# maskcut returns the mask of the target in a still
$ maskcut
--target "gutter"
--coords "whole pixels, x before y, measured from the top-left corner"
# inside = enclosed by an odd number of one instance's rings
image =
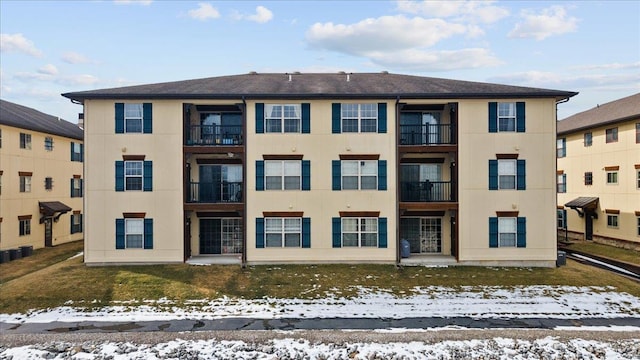
[[[242,113],[244,118],[243,121],[243,129],[244,137],[243,144],[244,148],[243,155],[243,192],[244,196],[243,217],[243,225],[244,229],[243,234],[243,240],[241,260],[241,268],[246,268],[247,260],[247,226],[248,222],[247,217],[247,199],[248,197],[246,173],[247,171],[247,144],[248,146],[247,137],[247,104],[244,96],[242,96],[242,102],[243,106]]]

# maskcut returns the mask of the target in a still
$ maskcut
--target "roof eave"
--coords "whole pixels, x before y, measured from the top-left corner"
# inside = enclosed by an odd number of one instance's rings
[[[599,122],[595,124],[586,125],[568,129],[557,132],[557,135],[566,135],[590,129],[593,129],[604,126],[609,125],[625,122],[630,120],[634,120],[640,118],[640,114],[636,114],[634,115],[628,116],[621,118]],[[563,121],[565,120],[560,120]]]

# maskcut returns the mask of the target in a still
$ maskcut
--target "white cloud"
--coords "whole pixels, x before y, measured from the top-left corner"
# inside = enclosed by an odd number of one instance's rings
[[[458,34],[463,34],[469,30],[462,24],[452,24],[440,19],[408,18],[402,15],[366,19],[354,24],[347,25],[328,23],[316,23],[307,31],[306,40],[313,46],[354,55],[367,56],[373,52],[395,51],[419,47],[425,47],[432,46],[442,40]]]
[[[615,70],[636,69],[640,69],[640,62],[633,63],[629,63],[625,64],[617,63],[606,64],[586,65],[576,66],[575,69],[580,70],[590,70],[588,71],[595,70]]]
[[[253,21],[259,23],[265,23],[269,21],[273,18],[273,14],[270,10],[265,7],[261,6],[257,6],[256,9],[256,14],[250,15],[246,17],[248,20]]]
[[[542,40],[548,37],[576,31],[577,27],[578,19],[567,15],[566,9],[562,6],[553,6],[544,9],[539,13],[535,13],[530,10],[522,10],[521,15],[524,21],[515,25],[514,29],[507,35],[512,38],[534,38],[537,40]]]
[[[91,85],[96,83],[100,80],[98,78],[92,75],[84,74],[76,75],[66,76],[58,78],[55,82],[59,84],[66,85],[73,85],[71,86],[80,85]]]
[[[429,0],[421,1],[398,0],[398,10],[413,14],[418,14],[430,17],[454,18],[466,22],[470,22],[493,23],[509,15],[509,11],[503,7],[493,6],[494,1],[433,1]]]
[[[82,54],[70,51],[69,52],[65,52],[62,56],[62,60],[67,63],[74,64],[91,63],[92,61],[88,58]]]
[[[136,4],[146,6],[150,5],[153,1],[154,0],[114,0],[114,2],[118,5],[123,5]]]
[[[42,52],[36,48],[32,41],[29,40],[19,33],[15,34],[4,34],[0,34],[0,52],[20,52],[29,55],[37,57],[42,57]]]
[[[447,51],[427,51],[412,49],[394,52],[381,52],[370,56],[371,61],[386,68],[393,69],[393,68],[400,69],[418,71],[443,71],[485,67],[496,66],[502,64],[500,60],[490,53],[487,49],[477,48],[466,49]]]
[[[48,64],[44,66],[37,70],[38,73],[46,75],[54,75],[58,74],[58,69],[52,64]]]
[[[557,73],[536,71],[520,72],[498,76],[488,80],[493,81],[529,86],[551,88],[559,88],[584,92],[585,89],[593,89],[640,90],[640,73],[635,72],[621,73],[609,73],[605,72],[591,73],[586,73],[582,72],[575,74],[560,71]]]
[[[188,15],[193,18],[198,20],[205,21],[211,19],[215,19],[220,17],[220,12],[209,3],[199,3],[197,9],[188,11]]]

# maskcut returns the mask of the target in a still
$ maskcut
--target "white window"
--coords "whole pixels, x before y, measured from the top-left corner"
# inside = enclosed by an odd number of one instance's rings
[[[499,159],[498,162],[498,179],[499,189],[516,189],[516,175],[517,173],[516,160],[508,159]]]
[[[301,161],[295,160],[273,161],[265,161],[265,180],[266,190],[301,190]]]
[[[607,173],[607,184],[617,184],[618,182],[618,172],[616,171],[610,171],[608,172]]]
[[[124,103],[124,117],[125,133],[143,133],[143,104]]]
[[[498,103],[498,114],[497,118],[498,122],[498,131],[503,132],[516,132],[516,103]]]
[[[517,219],[514,217],[498,217],[498,247],[516,247],[517,229]]]
[[[301,247],[302,231],[302,218],[265,218],[265,231],[266,241],[265,243],[266,247]]]
[[[31,183],[32,177],[30,176],[20,176],[20,192],[26,192],[24,193],[31,192]]]
[[[560,158],[565,157],[566,155],[566,139],[564,138],[560,138],[562,139],[557,139],[557,157]]]
[[[72,142],[71,144],[72,150],[71,161],[82,161],[81,144],[79,143]]]
[[[53,138],[51,137],[45,137],[45,139],[44,146],[46,151],[52,151],[53,149]]]
[[[342,190],[364,190],[377,189],[378,163],[376,160],[342,160],[341,164]]]
[[[640,189],[640,170],[638,170],[636,171],[637,177],[637,189]]]
[[[567,189],[566,182],[566,174],[558,174],[557,177],[557,192],[560,193],[566,193]]]
[[[143,190],[143,161],[125,161],[125,190]]]
[[[144,224],[144,219],[125,219],[125,248],[143,248]]]
[[[23,220],[19,220],[19,236],[23,236],[30,235],[31,231],[31,219],[21,219]]]
[[[73,178],[72,181],[72,188],[71,197],[82,197],[82,193],[81,184],[82,180],[79,178]]]
[[[560,209],[558,209],[557,212],[557,227],[560,228],[566,228],[566,210]]]
[[[614,228],[618,228],[618,215],[607,214],[607,227]]]
[[[20,148],[22,149],[26,149],[30,150],[31,148],[31,134],[21,133],[20,134]]]
[[[378,247],[378,218],[341,218],[342,226],[342,247]]]
[[[265,104],[265,132],[270,133],[301,133],[301,104]]]
[[[378,112],[378,104],[341,104],[341,110],[342,132],[359,132],[363,133],[368,132],[377,132]]]

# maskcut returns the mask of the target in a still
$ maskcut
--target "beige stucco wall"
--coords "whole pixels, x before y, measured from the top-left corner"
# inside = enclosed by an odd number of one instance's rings
[[[558,170],[563,170],[566,175],[567,183],[567,192],[558,194],[558,205],[562,206],[566,203],[578,197],[599,197],[598,218],[593,220],[593,235],[635,242],[640,242],[638,234],[638,222],[635,212],[640,210],[640,190],[637,186],[639,169],[634,168],[640,164],[640,144],[636,144],[635,131],[635,125],[640,119],[634,119],[625,122],[591,129],[557,137],[566,139],[566,157],[558,158]],[[567,208],[568,226],[569,231],[584,233],[585,229],[585,222],[584,218],[579,217],[577,212]],[[608,227],[606,209],[619,210],[619,228]],[[607,172],[604,168],[609,166],[619,166],[617,184],[607,184]],[[618,142],[606,143],[605,129],[618,127]],[[584,172],[593,172],[593,185],[584,185]],[[584,147],[584,132],[592,132],[592,146]]]
[[[304,261],[327,262],[354,261],[379,262],[395,262],[396,255],[395,220],[396,207],[395,153],[395,102],[387,102],[387,134],[369,133],[331,134],[331,101],[313,101],[310,108],[311,134],[256,134],[254,125],[255,113],[255,102],[247,102],[247,116],[250,124],[247,128],[247,172],[245,177],[248,191],[247,204],[247,261],[252,262],[300,262]],[[311,164],[311,191],[255,191],[255,162],[262,159],[262,154],[302,154]],[[311,217],[311,248],[255,248],[255,219],[263,216],[263,211],[304,211],[304,217]],[[388,248],[332,248],[332,217],[339,217],[339,211],[380,211],[380,216],[388,219]],[[339,154],[380,154],[380,160],[387,160],[387,191],[367,190],[332,191],[332,160],[339,160]],[[380,101],[363,99],[360,103],[377,103]],[[263,101],[267,103],[280,103],[277,101]]]
[[[85,121],[85,161],[87,162],[85,188],[85,262],[89,264],[107,262],[146,262],[151,263],[183,261],[182,162],[182,101],[150,101],[146,100],[130,101],[134,103],[153,102],[153,134],[115,134],[115,103],[127,101],[101,100],[87,100],[84,107]],[[123,212],[145,212],[145,217],[154,219],[154,249],[131,249],[115,250],[115,219],[123,217]],[[122,155],[145,155],[145,160],[153,160],[153,192],[136,191],[115,192],[115,161],[122,160]]]
[[[32,246],[36,249],[44,247],[44,224],[39,223],[40,215],[38,201],[59,201],[74,209],[60,217],[58,222],[54,222],[52,228],[52,244],[55,245],[83,239],[83,233],[71,233],[71,215],[75,210],[84,213],[83,208],[82,198],[71,198],[70,189],[70,180],[74,175],[83,175],[83,162],[72,162],[70,158],[70,142],[81,143],[83,141],[4,125],[0,125],[2,133],[2,146],[0,150],[1,189],[0,198],[0,250],[12,249],[21,246]],[[31,187],[31,192],[21,194],[20,189],[19,172],[32,172]],[[18,216],[31,215],[31,235],[19,236],[19,223]],[[25,149],[20,149],[20,133],[31,134],[31,150]],[[53,151],[47,151],[44,146],[46,137],[53,137]],[[53,186],[51,190],[45,190],[45,177],[51,177],[53,181]]]
[[[459,159],[458,163],[459,177],[459,262],[526,261],[534,263],[538,261],[547,265],[556,259],[556,246],[555,149],[555,125],[556,111],[554,99],[496,99],[492,100],[465,100],[459,102]],[[496,211],[518,211],[520,217],[526,217],[527,244],[525,248],[489,248],[488,218],[496,216]],[[488,190],[488,159],[496,159],[496,154],[518,154],[518,159],[526,159],[526,190]],[[487,114],[489,101],[505,102],[526,101],[526,133],[489,133]]]

